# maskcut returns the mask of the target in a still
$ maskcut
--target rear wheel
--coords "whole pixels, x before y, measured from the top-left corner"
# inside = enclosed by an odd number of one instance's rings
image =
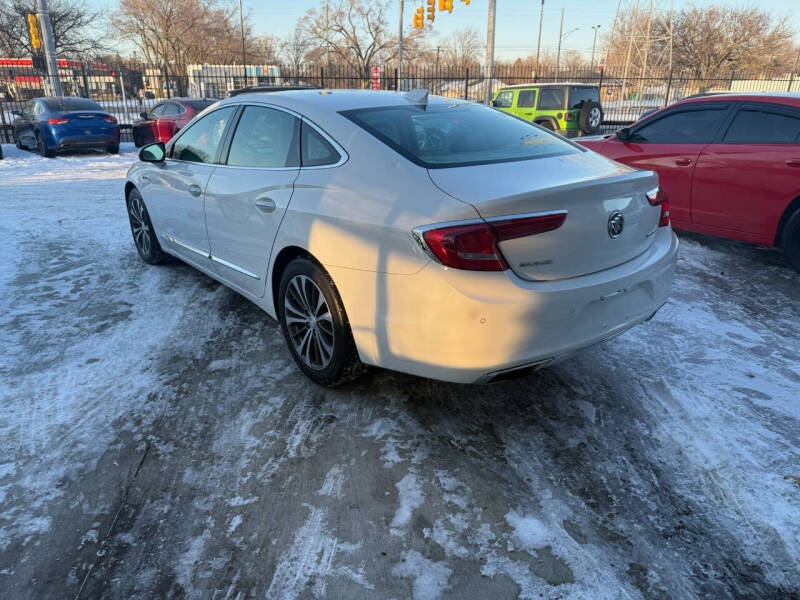
[[[318,264],[307,258],[300,257],[291,261],[282,273],[277,302],[280,320],[285,339],[292,355],[299,368],[312,380],[321,385],[336,386],[355,378],[363,372],[363,366],[359,360],[346,315],[339,295],[330,277]]]
[[[36,133],[36,137],[37,151],[41,156],[49,158],[53,158],[55,156],[55,152],[47,147],[46,143],[40,134]]]
[[[168,257],[162,250],[158,241],[143,200],[138,190],[132,189],[128,196],[127,203],[130,225],[135,245],[141,258],[148,264],[159,264],[165,262]]]
[[[798,210],[789,219],[784,228],[782,235],[781,247],[794,269],[800,272],[800,210]]]
[[[108,153],[113,154],[118,154],[119,152],[119,145],[111,145],[106,148],[106,149]]]

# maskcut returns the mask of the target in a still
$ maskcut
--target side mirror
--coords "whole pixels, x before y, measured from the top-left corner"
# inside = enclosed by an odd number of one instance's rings
[[[163,142],[155,142],[142,147],[139,152],[139,160],[143,162],[148,162],[157,163],[165,161],[165,146]]]
[[[491,104],[493,107],[497,107],[498,105],[498,104],[496,100],[492,100]]]
[[[147,113],[145,112],[140,112],[139,114],[142,119],[147,119]]]
[[[629,127],[623,127],[615,132],[616,139],[622,142],[626,142],[631,140],[631,131]]]
[[[11,113],[12,115],[17,117],[21,117],[22,115],[21,111],[17,110],[12,110]]]

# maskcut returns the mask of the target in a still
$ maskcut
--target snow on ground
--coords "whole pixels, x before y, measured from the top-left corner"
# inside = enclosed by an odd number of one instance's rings
[[[122,197],[122,177],[136,155],[128,144],[119,155],[77,155],[48,160],[4,144],[0,172],[0,345],[0,597],[71,597],[466,598],[800,598],[800,280],[776,250],[684,234],[672,299],[651,322],[526,379],[483,387],[450,385],[377,370],[341,390],[314,387],[294,369],[277,326],[243,298],[180,263],[148,268],[133,249]]]

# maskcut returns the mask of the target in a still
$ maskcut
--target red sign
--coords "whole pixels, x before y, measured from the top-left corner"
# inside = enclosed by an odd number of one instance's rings
[[[373,67],[372,70],[371,89],[376,90],[381,90],[381,72],[379,67]]]

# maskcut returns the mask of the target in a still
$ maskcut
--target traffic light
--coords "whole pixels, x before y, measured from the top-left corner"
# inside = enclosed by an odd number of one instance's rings
[[[428,0],[427,19],[432,22],[435,21],[436,0]]]
[[[413,17],[413,28],[424,28],[424,9],[420,5],[415,11]]]
[[[446,10],[450,13],[452,13],[453,8],[453,4],[452,0],[442,0],[443,8],[440,7],[440,10]]]
[[[40,50],[42,45],[39,30],[37,18],[34,13],[27,13],[27,20],[28,24],[31,43],[32,48],[36,51]]]

